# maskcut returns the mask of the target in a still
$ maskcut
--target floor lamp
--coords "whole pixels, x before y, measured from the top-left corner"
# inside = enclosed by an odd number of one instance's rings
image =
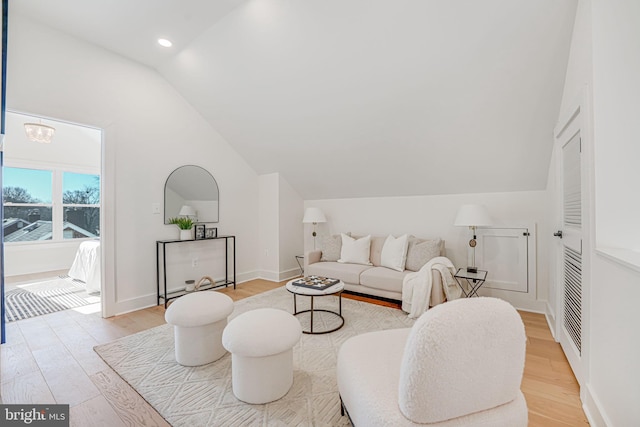
[[[322,223],[327,222],[324,213],[319,208],[311,207],[306,209],[303,219],[303,223],[309,223],[313,224],[313,231],[312,235],[314,240],[314,251],[316,248],[316,227],[317,223]]]
[[[467,226],[472,230],[473,238],[469,241],[469,245],[472,249],[472,262],[471,266],[467,266],[467,271],[471,273],[476,273],[477,269],[475,262],[476,232],[476,227],[481,226],[489,226],[492,222],[487,210],[483,205],[468,204],[460,207],[454,223],[455,226]]]

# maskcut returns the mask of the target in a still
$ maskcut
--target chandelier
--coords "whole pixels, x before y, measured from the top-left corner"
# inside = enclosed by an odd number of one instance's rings
[[[35,142],[44,143],[51,143],[53,137],[55,132],[55,128],[47,125],[32,123],[25,123],[24,125],[26,134],[28,139]]]

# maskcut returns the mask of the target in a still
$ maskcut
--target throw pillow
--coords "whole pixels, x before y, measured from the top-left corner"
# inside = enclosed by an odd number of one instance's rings
[[[407,270],[416,271],[420,270],[428,261],[435,257],[440,256],[441,243],[441,239],[429,240],[422,240],[416,239],[410,241],[408,246],[406,262],[405,266]]]
[[[341,254],[342,242],[341,235],[334,235],[330,236],[323,236],[321,246],[322,252],[321,257],[321,261],[330,261],[334,262],[338,260]],[[345,234],[350,235],[350,232]]]
[[[408,244],[408,235],[406,234],[396,238],[391,235],[388,236],[382,249],[381,258],[381,266],[389,268],[398,271],[404,271],[407,256]]]
[[[345,234],[341,234],[342,243],[341,256],[338,262],[343,263],[353,263],[358,264],[371,265],[369,257],[370,255],[370,235],[368,235],[359,239],[355,239]]]

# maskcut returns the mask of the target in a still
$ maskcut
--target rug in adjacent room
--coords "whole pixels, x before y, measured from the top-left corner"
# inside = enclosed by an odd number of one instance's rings
[[[282,399],[264,405],[250,405],[236,399],[231,389],[231,357],[228,353],[222,359],[200,367],[184,367],[175,363],[173,328],[165,324],[94,348],[97,353],[173,426],[282,426],[303,425],[326,426],[350,426],[347,417],[341,417],[336,378],[336,361],[338,348],[347,338],[370,331],[409,327],[415,322],[400,310],[343,298],[342,303],[344,326],[336,332],[323,335],[304,335],[294,349],[294,383],[291,389]],[[293,296],[283,287],[236,302],[231,318],[245,311],[263,307],[277,308],[292,312]],[[337,297],[315,297],[315,308],[337,309]],[[334,318],[321,312],[315,315],[314,325],[331,326]],[[299,311],[308,307],[300,306],[310,299],[298,297]],[[302,317],[300,323],[304,323],[309,320]]]
[[[84,283],[73,279],[68,276],[61,276],[56,278],[29,284],[19,285],[5,292],[5,310],[7,322],[15,321],[68,309],[84,306],[96,302],[96,297],[89,296],[86,291],[86,287]]]

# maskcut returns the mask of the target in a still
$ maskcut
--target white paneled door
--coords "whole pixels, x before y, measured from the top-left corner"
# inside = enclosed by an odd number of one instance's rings
[[[584,177],[582,163],[582,147],[580,131],[561,143],[561,168],[559,192],[561,196],[560,211],[561,227],[554,235],[561,240],[561,248],[559,252],[559,274],[558,317],[557,328],[559,340],[578,381],[582,384],[584,371],[582,367],[583,335],[584,331],[583,324],[583,239],[585,221],[583,217],[584,207]]]

